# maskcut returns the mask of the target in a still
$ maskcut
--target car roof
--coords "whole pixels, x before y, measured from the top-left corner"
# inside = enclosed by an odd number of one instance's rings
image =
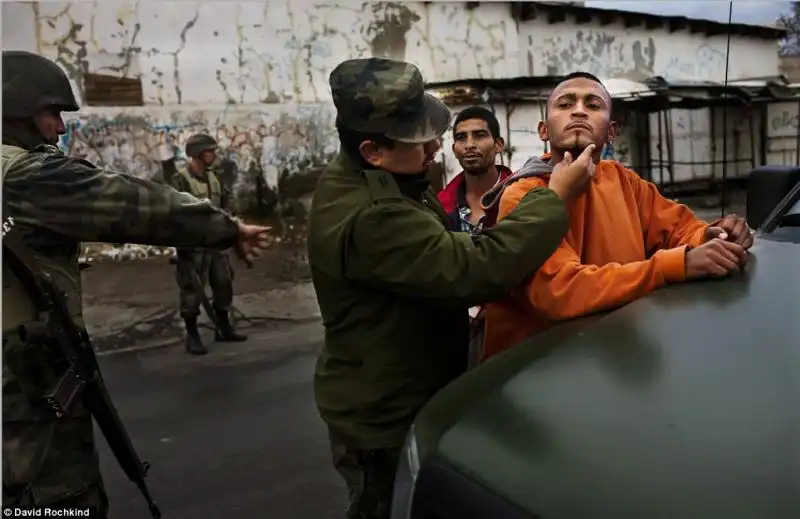
[[[800,258],[800,244],[758,238],[744,273],[727,279],[686,283],[665,288],[614,312],[565,323],[493,359],[443,390],[421,414],[415,430],[424,437],[426,420],[440,430],[425,437],[436,457],[529,511],[547,518],[738,517],[800,517]]]

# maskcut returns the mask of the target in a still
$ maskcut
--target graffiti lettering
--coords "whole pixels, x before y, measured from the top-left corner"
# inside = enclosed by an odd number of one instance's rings
[[[725,70],[725,53],[713,48],[706,44],[699,46],[693,56],[687,58],[680,56],[674,56],[670,58],[666,66],[660,75],[669,81],[680,80],[706,80],[720,81],[724,78]]]
[[[796,113],[793,114],[788,111],[784,111],[772,118],[771,125],[774,130],[779,130],[788,128],[797,129],[798,127],[798,114]]]

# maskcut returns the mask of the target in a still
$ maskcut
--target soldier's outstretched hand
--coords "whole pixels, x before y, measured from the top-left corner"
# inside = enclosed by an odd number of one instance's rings
[[[271,227],[251,225],[239,221],[239,235],[237,240],[236,249],[237,256],[249,266],[252,266],[252,261],[263,253],[268,246],[267,237]]]

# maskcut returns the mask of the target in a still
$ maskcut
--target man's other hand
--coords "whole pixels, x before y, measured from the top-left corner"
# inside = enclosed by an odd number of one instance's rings
[[[747,224],[746,220],[737,216],[736,214],[729,214],[720,222],[718,226],[709,227],[706,231],[706,241],[717,238],[741,245],[745,250],[749,249],[753,244],[754,240],[752,231]]]
[[[742,245],[720,238],[712,238],[711,240],[700,246],[691,250],[686,253],[686,278],[690,280],[712,277],[724,277],[735,271],[740,271],[746,263],[747,253]]]
[[[270,227],[250,225],[239,222],[239,233],[235,249],[238,257],[250,267],[252,266],[252,261],[259,256],[266,250],[268,245],[267,236],[271,229]]]

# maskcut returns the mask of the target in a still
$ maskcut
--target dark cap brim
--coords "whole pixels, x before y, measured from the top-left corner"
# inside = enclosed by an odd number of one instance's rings
[[[451,116],[450,110],[441,100],[428,93],[424,93],[424,103],[425,111],[417,118],[396,125],[389,131],[385,133],[386,137],[399,142],[410,143],[425,143],[441,137],[449,128]]]

